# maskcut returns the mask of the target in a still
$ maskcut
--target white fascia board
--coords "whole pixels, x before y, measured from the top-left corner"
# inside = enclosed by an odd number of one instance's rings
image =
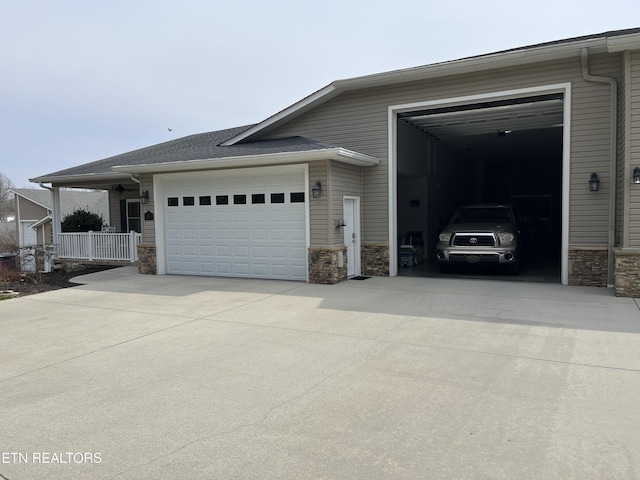
[[[95,183],[117,181],[130,180],[130,176],[115,172],[110,172],[106,173],[96,173],[71,175],[53,176],[46,176],[31,178],[28,181],[35,183],[49,183],[58,185],[63,187],[68,185],[82,183]]]
[[[582,48],[591,48],[593,53],[606,52],[606,39],[600,38],[565,44],[551,45],[492,54],[394,71],[367,76],[335,81],[334,85],[339,89],[348,89],[372,87],[422,80],[447,76],[465,74],[483,70],[487,70],[573,57],[580,56]]]
[[[613,53],[625,51],[637,50],[640,49],[640,33],[635,33],[637,34],[633,34],[607,38],[607,42],[608,52]]]
[[[171,162],[156,164],[113,166],[114,171],[129,173],[165,173],[181,171],[209,170],[231,168],[238,168],[297,163],[331,159],[340,162],[360,166],[374,166],[381,162],[373,157],[346,149],[340,148],[332,148],[303,152],[292,152],[230,157]]]
[[[296,103],[263,121],[251,128],[222,143],[221,146],[230,146],[250,137],[255,134],[275,125],[282,121],[291,117],[299,115],[312,108],[317,102],[321,103],[326,101],[339,93],[334,86],[330,84]]]

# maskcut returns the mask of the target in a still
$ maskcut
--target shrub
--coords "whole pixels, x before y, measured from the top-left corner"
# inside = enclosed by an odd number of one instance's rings
[[[102,215],[86,211],[82,209],[78,209],[63,218],[61,226],[63,232],[77,232],[100,231],[104,223]]]

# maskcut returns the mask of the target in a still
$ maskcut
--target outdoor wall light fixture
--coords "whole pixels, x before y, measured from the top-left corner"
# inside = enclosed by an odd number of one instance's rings
[[[140,195],[140,199],[141,203],[146,204],[149,199],[149,192],[150,191],[146,190]]]
[[[636,184],[640,184],[640,167],[635,167],[633,171],[633,183]]]
[[[595,172],[591,174],[591,177],[589,183],[589,188],[591,192],[596,192],[600,189],[599,188],[600,181],[597,174]]]
[[[322,186],[320,181],[317,181],[311,190],[313,199],[314,198],[319,198],[320,194],[322,190]]]

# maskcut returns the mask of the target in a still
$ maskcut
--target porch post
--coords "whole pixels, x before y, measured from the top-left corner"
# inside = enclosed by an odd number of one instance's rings
[[[130,261],[132,262],[136,262],[137,260],[136,232],[132,229],[129,233],[129,249]]]
[[[53,242],[54,246],[58,246],[59,242],[58,234],[61,233],[61,220],[60,197],[60,187],[52,185],[52,205],[53,209],[52,214],[52,230]]]

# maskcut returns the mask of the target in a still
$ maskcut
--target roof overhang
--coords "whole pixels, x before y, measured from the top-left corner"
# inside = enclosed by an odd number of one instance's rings
[[[154,164],[113,166],[114,171],[128,174],[141,173],[165,173],[181,171],[188,171],[222,169],[275,165],[283,165],[322,160],[334,160],[339,162],[363,167],[376,165],[380,163],[379,159],[343,148],[337,147],[301,152],[293,152],[219,158],[182,161]]]
[[[335,81],[311,95],[226,141],[222,145],[229,146],[250,139],[260,133],[265,133],[346,91],[368,88],[386,86],[403,83],[471,73],[495,69],[576,57],[580,57],[584,48],[588,49],[590,54],[609,53],[640,49],[640,33],[579,39],[574,41],[529,47],[428,65]]]
[[[50,215],[48,215],[46,216],[34,223],[30,225],[30,228],[36,229],[42,225],[52,221],[52,216]]]
[[[55,176],[56,175],[46,175],[41,177],[37,177],[29,179],[30,182],[39,183],[50,183],[54,185],[67,186],[71,186],[75,185],[81,187],[99,186],[108,183],[115,182],[130,181],[131,179],[130,175],[117,172],[109,172],[105,173],[98,173],[82,174]]]

